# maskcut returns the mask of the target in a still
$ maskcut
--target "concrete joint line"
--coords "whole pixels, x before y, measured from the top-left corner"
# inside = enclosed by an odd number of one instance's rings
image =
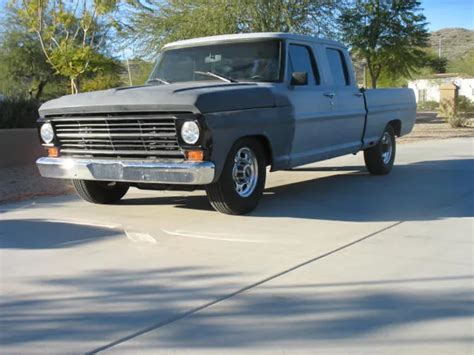
[[[282,276],[324,258],[343,250],[386,231],[404,223],[404,221],[399,221],[351,242],[341,246],[333,250],[310,259],[278,273],[270,276],[240,289],[236,291],[204,304],[198,307],[189,310],[179,315],[159,323],[155,324],[102,346],[87,353],[90,354],[95,354],[111,348],[115,346],[165,326],[206,309],[233,297],[243,293]]]

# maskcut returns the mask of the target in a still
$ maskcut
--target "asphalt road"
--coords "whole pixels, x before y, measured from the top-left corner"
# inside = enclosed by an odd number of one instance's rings
[[[113,353],[201,352],[208,353],[381,353],[472,354],[474,350],[474,138],[400,144],[395,168],[389,176],[376,177],[366,174],[361,154],[270,174],[262,204],[249,216],[226,216],[211,210],[203,193],[131,191],[119,206],[99,206],[87,204],[74,196],[47,198],[0,206],[0,352],[5,354],[106,352]]]

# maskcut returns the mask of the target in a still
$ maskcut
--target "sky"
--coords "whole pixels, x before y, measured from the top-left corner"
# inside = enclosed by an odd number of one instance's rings
[[[448,27],[460,27],[474,30],[474,0],[422,0],[422,6],[424,9],[424,13],[429,23],[428,28],[430,31],[434,31]]]
[[[474,0],[421,0],[425,15],[429,23],[428,28],[430,31],[434,31],[448,27],[461,27],[474,30]],[[0,0],[0,20],[1,20],[5,6],[9,0]]]

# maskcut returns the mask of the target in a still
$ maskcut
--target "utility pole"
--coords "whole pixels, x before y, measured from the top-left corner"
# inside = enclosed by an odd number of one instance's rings
[[[133,86],[132,78],[130,69],[130,65],[129,62],[128,57],[126,58],[127,68],[129,79],[129,85],[132,86]]]
[[[440,38],[439,37],[438,50],[438,57],[441,58],[442,39]]]

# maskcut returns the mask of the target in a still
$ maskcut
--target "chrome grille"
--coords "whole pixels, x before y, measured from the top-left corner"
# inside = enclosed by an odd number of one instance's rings
[[[48,117],[51,121],[60,144],[61,155],[78,156],[107,157],[163,158],[174,159],[184,158],[184,154],[178,144],[174,116],[156,114],[141,113],[123,115],[119,114],[76,115]]]

